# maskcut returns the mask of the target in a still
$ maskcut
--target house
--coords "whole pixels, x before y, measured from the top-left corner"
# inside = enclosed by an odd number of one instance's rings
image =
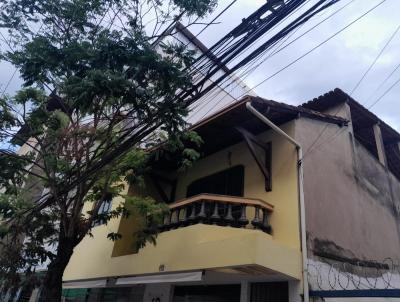
[[[309,290],[313,299],[324,298],[328,288],[331,293],[364,288],[362,280],[376,280],[374,289],[379,289],[390,269],[387,258],[398,262],[400,246],[399,220],[400,206],[400,134],[342,91],[337,89],[297,107],[252,96],[248,96],[191,127],[205,140],[200,151],[202,156],[189,170],[178,171],[175,155],[157,150],[147,180],[147,194],[169,206],[170,212],[160,227],[156,245],[148,244],[140,250],[133,248],[135,228],[140,227],[140,221],[134,216],[112,220],[108,224],[94,227],[93,238],[88,237],[77,247],[64,275],[66,301],[189,301],[301,301],[303,295],[307,302]],[[105,237],[111,231],[123,233],[123,239],[113,242]],[[126,194],[145,194],[140,190],[130,187]],[[115,207],[124,200],[114,199],[108,206]],[[352,276],[345,285],[342,276]],[[361,284],[354,284],[357,276]]]

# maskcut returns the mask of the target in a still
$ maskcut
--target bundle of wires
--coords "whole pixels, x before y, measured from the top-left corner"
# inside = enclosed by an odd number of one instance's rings
[[[192,75],[194,82],[193,86],[189,89],[185,91],[181,91],[177,93],[178,100],[183,101],[189,106],[213,92],[216,87],[221,87],[224,81],[227,81],[234,72],[246,67],[253,63],[278,44],[290,34],[317,14],[325,10],[341,0],[319,0],[313,4],[308,0],[288,0],[284,1],[270,0],[248,17],[243,19],[241,23],[196,59],[194,63],[188,68],[188,72]],[[287,20],[307,4],[312,4],[301,13],[289,21]],[[266,41],[259,41],[268,33],[270,35]],[[289,23],[279,28],[277,27],[286,21]],[[243,59],[239,57],[246,53]],[[210,61],[210,57],[216,58]],[[220,71],[224,68],[224,72]]]

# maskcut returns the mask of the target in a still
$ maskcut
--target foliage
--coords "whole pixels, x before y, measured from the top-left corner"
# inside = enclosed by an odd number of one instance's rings
[[[91,230],[96,221],[107,221],[116,217],[130,215],[123,204],[106,213],[98,213],[102,203],[109,197],[121,197],[138,209],[146,219],[150,232],[144,230],[138,236],[141,248],[148,240],[155,242],[155,227],[167,209],[147,196],[136,198],[126,196],[127,185],[144,185],[143,177],[150,169],[149,156],[143,149],[162,135],[168,140],[168,150],[181,154],[181,166],[186,167],[199,156],[195,149],[202,141],[194,132],[186,132],[185,116],[188,112],[186,101],[176,98],[177,92],[191,88],[193,78],[189,70],[195,54],[186,48],[169,42],[155,43],[163,35],[174,34],[164,31],[167,24],[184,16],[200,17],[210,12],[216,5],[216,0],[127,1],[122,0],[3,0],[0,5],[0,28],[7,28],[10,49],[2,53],[0,57],[17,67],[24,82],[24,87],[13,96],[1,96],[0,101],[0,138],[2,142],[25,143],[23,152],[14,153],[13,148],[0,151],[0,233],[1,239],[0,278],[13,285],[27,281],[20,278],[22,272],[26,272],[25,278],[33,275],[36,266],[49,262],[45,283],[50,294],[45,294],[44,301],[59,301],[62,273],[75,247]],[[119,240],[122,235],[112,232],[107,236],[112,240]],[[92,203],[91,210],[84,212],[84,204]]]

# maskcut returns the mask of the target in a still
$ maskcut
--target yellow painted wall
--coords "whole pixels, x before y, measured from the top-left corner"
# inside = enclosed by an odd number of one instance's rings
[[[297,157],[296,149],[282,137],[271,131],[267,131],[259,136],[265,142],[272,141],[272,192],[265,192],[264,177],[244,142],[232,146],[198,161],[194,163],[193,167],[184,173],[179,173],[176,195],[177,200],[182,199],[186,197],[186,188],[193,181],[203,177],[237,165],[245,165],[244,196],[248,198],[258,198],[266,201],[274,206],[274,212],[271,217],[271,224],[273,228],[273,238],[290,247],[296,248],[300,248],[299,231],[298,198],[297,171],[296,163]],[[283,130],[290,135],[294,135],[294,122],[290,122],[282,126]],[[250,211],[248,217],[252,216]]]
[[[121,275],[131,275],[158,272],[159,264],[164,264],[168,271],[174,271],[251,264],[258,264],[279,271],[296,278],[300,277],[300,250],[296,153],[295,148],[285,140],[270,130],[259,137],[264,141],[272,141],[272,192],[265,192],[264,178],[244,142],[237,144],[198,161],[187,171],[179,174],[176,199],[185,198],[187,185],[197,179],[237,165],[245,165],[244,196],[248,198],[260,198],[275,206],[270,220],[273,230],[272,237],[259,230],[240,229],[225,227],[197,225],[163,233],[158,238],[156,247],[150,245],[135,254],[128,254],[132,246],[131,234],[135,225],[127,220],[114,219],[105,226],[99,226],[93,229],[94,238],[86,237],[76,249],[64,275],[64,280],[71,280]],[[105,237],[110,231],[119,231],[125,234],[125,238],[115,244]],[[294,122],[290,122],[281,127],[290,135],[294,134]],[[123,200],[113,200],[114,207]],[[247,219],[251,220],[251,209]],[[112,257],[118,255],[124,256]]]
[[[280,272],[288,277],[297,279],[301,279],[301,255],[298,250],[285,247],[273,240],[271,236],[260,231],[222,227],[211,225],[199,224],[159,234],[156,247],[149,244],[137,253],[119,257],[110,258],[113,247],[112,242],[102,241],[94,239],[83,240],[71,260],[64,274],[64,281],[92,278],[159,273],[160,264],[165,266],[164,272],[172,272],[186,270],[195,270],[256,264]],[[106,228],[97,228],[95,236],[106,236]]]

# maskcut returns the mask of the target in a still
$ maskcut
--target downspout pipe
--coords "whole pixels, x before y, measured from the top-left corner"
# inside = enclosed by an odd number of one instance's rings
[[[304,193],[303,178],[303,165],[302,161],[303,157],[303,153],[302,148],[300,143],[286,133],[280,128],[256,109],[252,106],[250,102],[247,102],[246,105],[247,110],[248,110],[261,121],[287,140],[296,147],[297,152],[298,164],[298,179],[299,195],[300,217],[300,225],[302,257],[302,262],[303,268],[302,272],[303,276],[303,292],[304,302],[309,302],[309,295],[308,272],[308,266],[306,234],[305,211]]]

